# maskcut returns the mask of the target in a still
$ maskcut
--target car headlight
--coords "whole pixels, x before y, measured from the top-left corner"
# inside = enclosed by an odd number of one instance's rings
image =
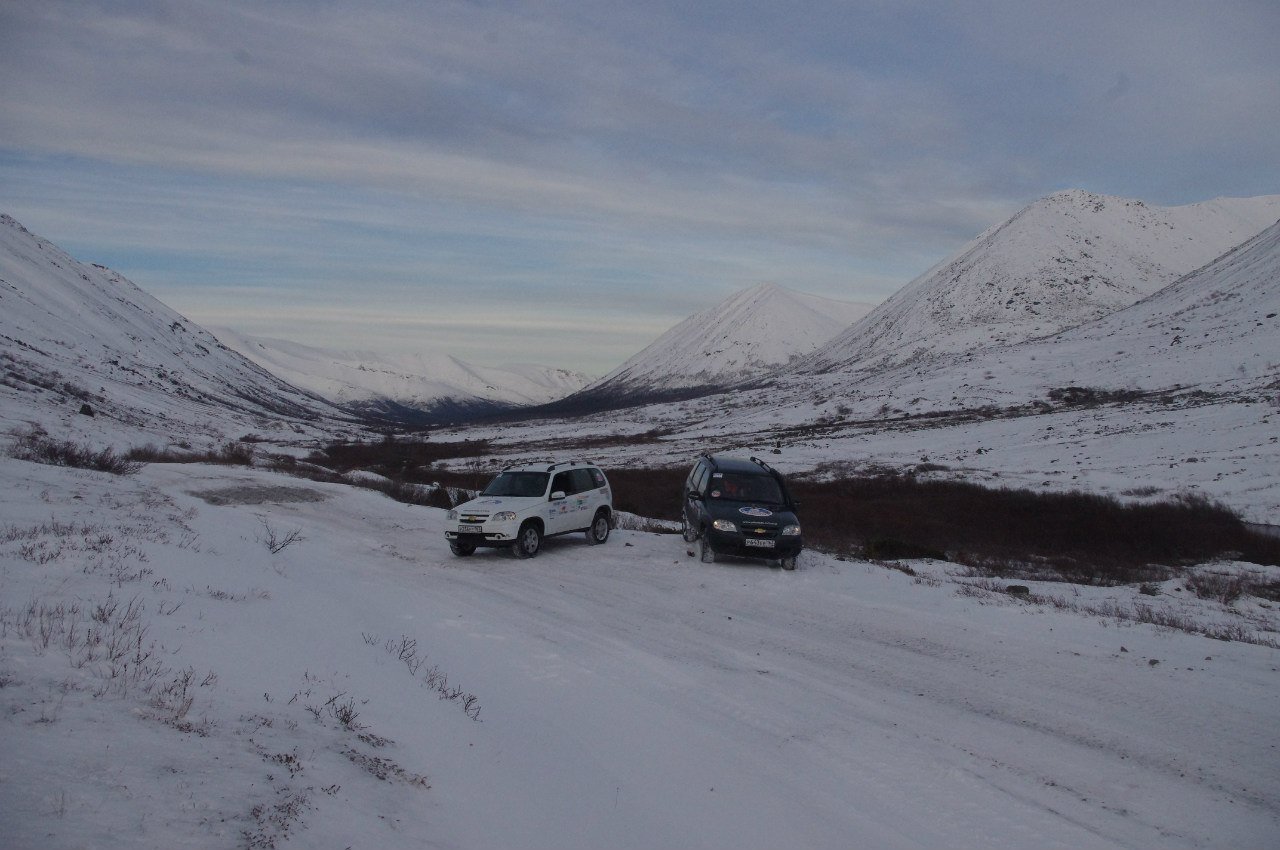
[[[458,512],[455,510],[449,510],[446,515],[448,521],[456,521],[458,518]]]
[[[782,528],[781,536],[801,536],[801,528],[797,523],[792,525],[788,525]]]
[[[713,526],[716,530],[726,532],[737,532],[737,527],[732,521],[721,519],[717,519],[713,521]]]
[[[511,511],[501,511],[494,514],[490,517],[491,521],[498,522],[506,522],[513,521],[517,518],[515,512]]]

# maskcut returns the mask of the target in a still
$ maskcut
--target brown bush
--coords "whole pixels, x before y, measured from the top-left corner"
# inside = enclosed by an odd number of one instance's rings
[[[310,455],[307,461],[341,472],[359,469],[371,471],[398,480],[428,483],[437,476],[426,471],[434,463],[441,460],[468,457],[484,457],[491,454],[490,444],[483,440],[452,442],[433,442],[422,439],[398,439],[388,436],[383,439],[369,442],[333,443]]]
[[[792,489],[803,503],[802,524],[809,540],[841,548],[887,539],[918,550],[933,550],[992,574],[1012,575],[1041,570],[1061,579],[1089,583],[1137,582],[1164,579],[1175,566],[1210,560],[1228,551],[1258,563],[1280,563],[1280,542],[1251,532],[1231,510],[1201,498],[1180,498],[1152,504],[1127,504],[1109,497],[1081,493],[1045,494],[1024,490],[992,489],[961,482],[918,481],[904,475],[822,482],[797,482]]]
[[[1261,564],[1280,564],[1280,540],[1252,532],[1228,508],[1201,498],[1183,497],[1157,503],[1127,504],[1112,498],[1082,493],[1046,494],[1025,490],[993,489],[963,482],[921,481],[908,476],[880,475],[821,482],[790,480],[789,488],[797,501],[806,544],[816,549],[874,559],[945,558],[969,565],[982,574],[1007,576],[1034,575],[1040,578],[1099,584],[1159,581],[1169,577],[1179,566],[1211,560],[1224,554]],[[679,520],[680,492],[687,469],[606,469],[614,490],[614,506],[640,516]]]

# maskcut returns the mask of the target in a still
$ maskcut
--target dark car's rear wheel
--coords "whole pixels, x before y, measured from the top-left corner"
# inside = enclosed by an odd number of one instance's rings
[[[540,550],[542,539],[541,531],[536,524],[529,522],[522,526],[512,547],[513,554],[520,558],[531,558],[537,555]]]

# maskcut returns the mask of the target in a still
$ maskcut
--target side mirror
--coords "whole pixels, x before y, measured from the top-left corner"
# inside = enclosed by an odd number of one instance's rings
[[[699,501],[703,501],[703,495],[697,491],[689,490],[686,494],[690,500]]]
[[[553,501],[564,500],[566,497],[566,492],[557,490],[551,493],[549,501]]]

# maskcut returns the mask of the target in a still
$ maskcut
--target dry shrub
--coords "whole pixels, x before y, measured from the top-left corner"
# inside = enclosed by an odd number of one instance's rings
[[[426,484],[432,476],[426,472],[433,463],[441,460],[470,457],[488,457],[491,453],[490,443],[484,440],[467,440],[459,442],[434,442],[424,439],[397,439],[389,434],[381,440],[366,442],[347,442],[331,443],[308,457],[307,461],[340,472],[346,472],[357,469],[372,471],[392,479]]]
[[[788,485],[797,501],[806,544],[817,549],[875,559],[945,558],[966,564],[984,576],[1023,576],[1096,584],[1162,581],[1184,565],[1209,561],[1229,552],[1233,558],[1261,564],[1280,564],[1280,540],[1253,532],[1228,508],[1199,497],[1184,497],[1144,504],[1128,504],[1109,497],[1080,493],[1038,493],[1027,490],[993,489],[963,482],[920,480],[908,475],[853,476],[825,482],[791,480]],[[688,469],[606,469],[614,491],[614,507],[642,516],[678,520],[681,488]]]
[[[95,449],[89,446],[68,441],[56,440],[35,429],[17,435],[10,449],[11,457],[50,465],[89,469],[119,475],[131,475],[139,471],[140,466],[125,456],[121,456],[109,448]]]

